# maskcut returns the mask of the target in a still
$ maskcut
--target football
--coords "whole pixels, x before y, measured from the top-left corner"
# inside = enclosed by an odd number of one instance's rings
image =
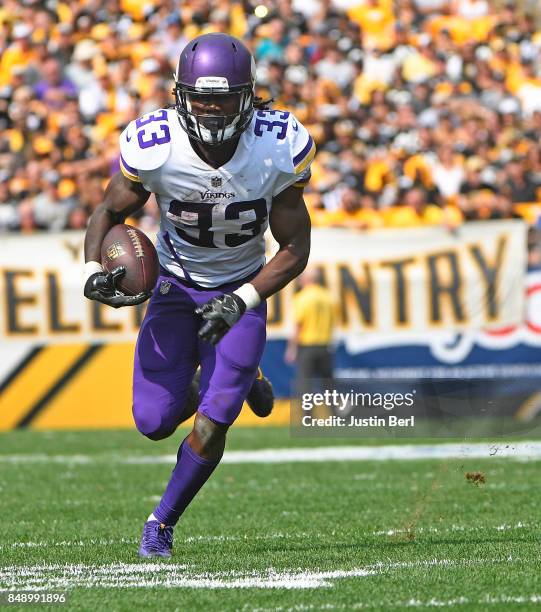
[[[159,264],[157,252],[150,239],[141,231],[136,228],[126,224],[119,224],[112,227],[107,234],[101,246],[101,258],[104,269],[109,272],[120,266],[124,266],[127,272],[119,279],[118,288],[127,295],[135,295],[139,293],[152,291],[157,281],[159,273]]]

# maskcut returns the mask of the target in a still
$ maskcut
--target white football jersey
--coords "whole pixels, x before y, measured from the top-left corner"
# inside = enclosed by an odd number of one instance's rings
[[[264,233],[267,227],[273,197],[291,185],[303,186],[309,178],[309,167],[315,155],[315,144],[306,129],[288,111],[255,111],[251,124],[241,137],[234,155],[226,164],[216,169],[211,167],[196,154],[180,124],[174,109],[162,109],[145,115],[129,124],[120,137],[120,164],[123,174],[131,180],[140,182],[146,190],[155,194],[162,214],[157,248],[161,265],[176,276],[190,280],[204,287],[214,287],[241,279],[258,270],[265,262]]]

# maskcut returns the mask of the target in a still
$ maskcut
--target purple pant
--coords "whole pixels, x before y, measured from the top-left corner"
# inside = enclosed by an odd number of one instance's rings
[[[195,288],[162,271],[151,299],[139,333],[135,351],[133,386],[133,413],[137,429],[150,439],[162,439],[172,434],[183,419],[184,406],[196,368],[200,363],[201,369],[199,412],[218,423],[230,425],[235,421],[256,376],[266,337],[266,304],[264,300],[257,308],[248,310],[216,346],[199,340],[197,334],[203,320],[194,314],[194,309],[214,297],[238,288],[245,280],[212,289]]]

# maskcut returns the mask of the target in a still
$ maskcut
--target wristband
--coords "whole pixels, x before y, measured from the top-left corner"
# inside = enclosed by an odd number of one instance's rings
[[[103,266],[99,263],[94,261],[90,261],[85,263],[84,268],[84,282],[86,283],[89,277],[96,273],[102,272],[104,271]]]
[[[250,309],[260,305],[261,299],[257,291],[253,285],[249,283],[246,283],[239,288],[232,292],[242,299],[246,305],[246,309]]]

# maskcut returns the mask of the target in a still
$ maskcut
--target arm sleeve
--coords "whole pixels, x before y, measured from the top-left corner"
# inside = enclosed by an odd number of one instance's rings
[[[145,183],[142,174],[156,169],[163,165],[169,156],[171,145],[171,135],[168,123],[168,112],[164,109],[152,113],[148,113],[137,120],[129,123],[119,138],[120,157],[119,161],[121,171],[126,178],[135,182]]]
[[[315,144],[312,138],[304,126],[291,114],[288,121],[288,127],[286,135],[287,141],[287,154],[286,159],[282,160],[280,172],[273,189],[273,196],[276,196],[287,188],[293,185],[301,188],[307,185],[311,175],[310,170],[310,166],[315,156],[316,150]]]
[[[123,156],[121,151],[119,162],[121,171],[123,175],[131,181],[141,183],[141,179],[139,177],[139,171],[135,168],[127,163]]]
[[[119,137],[120,153],[119,163],[120,165],[120,169],[123,175],[130,180],[141,183],[138,170],[135,165],[136,154],[135,147],[135,122],[131,121]],[[132,162],[131,164],[126,160],[128,159]]]

